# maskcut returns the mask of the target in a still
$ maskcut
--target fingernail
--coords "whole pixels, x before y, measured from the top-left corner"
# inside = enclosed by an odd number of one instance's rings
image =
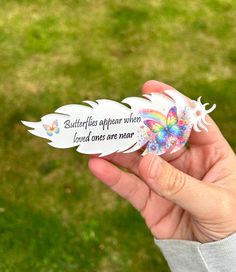
[[[150,163],[149,169],[148,173],[149,171],[149,176],[151,179],[155,179],[155,178],[157,175],[158,168],[160,164],[159,159],[160,158],[156,155],[153,155],[153,156]]]

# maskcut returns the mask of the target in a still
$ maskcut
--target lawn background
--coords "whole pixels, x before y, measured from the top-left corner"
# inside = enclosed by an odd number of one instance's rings
[[[205,102],[217,103],[217,109],[212,115],[235,150],[236,146],[235,104],[236,92],[236,0],[143,1],[71,0],[17,0],[2,0],[0,10],[0,174],[0,271],[6,272],[17,271],[142,271],[169,271],[159,251],[153,244],[153,239],[136,211],[94,178],[87,169],[87,156],[76,153],[74,149],[68,150],[54,149],[48,146],[45,140],[31,136],[22,125],[19,120],[37,121],[43,115],[52,112],[61,105],[102,98],[109,98],[119,101],[128,96],[140,96],[142,83],[150,79],[157,79],[171,84],[192,98],[202,95]]]

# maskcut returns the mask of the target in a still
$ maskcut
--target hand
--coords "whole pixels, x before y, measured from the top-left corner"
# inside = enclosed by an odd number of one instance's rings
[[[222,239],[236,232],[236,156],[212,119],[208,115],[207,119],[210,124],[208,133],[204,131],[199,133],[192,131],[189,141],[190,147],[184,148],[173,154],[166,154],[160,157],[155,155],[148,155],[141,157],[141,151],[127,154],[118,153],[110,155],[105,158],[91,158],[89,161],[89,167],[91,171],[95,176],[106,184],[114,191],[127,200],[138,210],[145,220],[148,227],[154,236],[158,239],[172,239],[195,240],[203,243]],[[163,83],[155,81],[147,81],[143,87],[143,93],[158,92],[162,92],[166,89],[174,89]],[[116,166],[121,166],[127,168],[129,172],[122,171]]]

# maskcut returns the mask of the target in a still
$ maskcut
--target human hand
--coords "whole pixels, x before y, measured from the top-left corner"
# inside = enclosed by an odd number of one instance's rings
[[[165,154],[161,157],[149,154],[143,157],[141,155],[141,151],[127,154],[116,153],[103,158],[90,158],[89,163],[89,168],[93,174],[107,185],[114,191],[127,200],[138,210],[145,220],[148,227],[154,236],[158,239],[170,239],[193,240],[204,243],[222,239],[236,232],[236,216],[235,212],[236,204],[236,156],[212,119],[207,115],[207,120],[210,124],[208,133],[204,131],[200,132],[192,131],[189,141],[189,148],[184,148],[173,154]],[[143,93],[158,92],[173,88],[163,83],[154,80],[146,82],[143,86]],[[130,172],[123,171],[116,166],[126,167]]]

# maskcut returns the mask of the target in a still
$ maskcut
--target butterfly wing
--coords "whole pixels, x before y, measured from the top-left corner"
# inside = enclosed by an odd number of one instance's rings
[[[183,134],[183,132],[178,124],[178,118],[176,105],[169,110],[167,117],[167,126],[169,134],[174,137],[181,137]]]
[[[167,126],[171,127],[172,126],[176,125],[178,122],[177,109],[175,105],[174,107],[172,107],[169,111],[167,115]]]
[[[175,137],[176,136],[177,138],[182,136],[184,131],[176,124],[168,128],[169,133],[170,135]]]
[[[52,124],[52,131],[56,133],[57,135],[59,133],[59,129],[58,120],[54,120]]]
[[[168,145],[168,133],[166,129],[162,129],[158,134],[157,132],[156,140],[159,145],[163,146]]]
[[[53,134],[52,130],[51,132],[51,127],[49,125],[43,124],[43,126],[49,136],[52,136]]]
[[[168,135],[166,128],[161,124],[160,123],[153,120],[145,120],[144,123],[152,132],[156,134],[156,142],[160,145],[165,145],[167,141]]]
[[[161,131],[163,129],[163,125],[162,125],[156,121],[152,120],[145,120],[144,123],[153,133],[157,133]]]

